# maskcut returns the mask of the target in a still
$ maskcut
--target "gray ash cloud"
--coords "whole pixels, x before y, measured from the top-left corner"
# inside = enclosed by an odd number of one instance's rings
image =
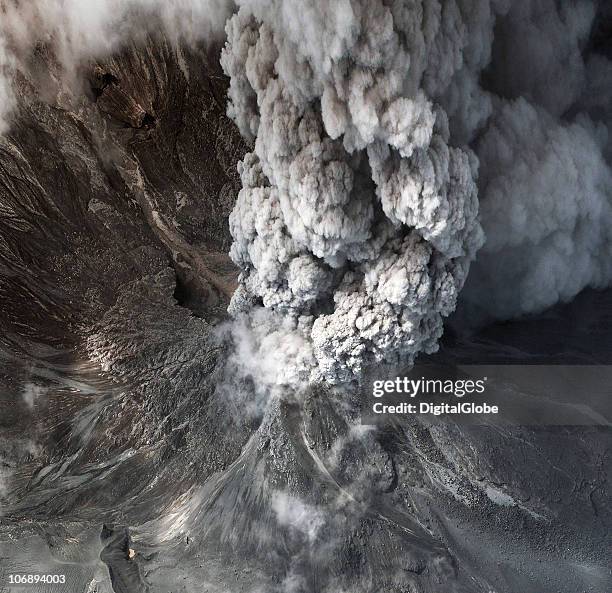
[[[518,3],[482,0],[366,2],[356,1],[312,2],[244,1],[227,26],[228,39],[221,62],[231,81],[228,111],[254,149],[242,163],[243,188],[231,218],[232,257],[242,271],[241,288],[234,298],[234,310],[248,311],[260,305],[274,312],[269,325],[277,332],[279,315],[312,344],[312,360],[300,362],[300,375],[337,384],[359,375],[364,364],[412,360],[418,353],[435,351],[444,317],[452,313],[472,262],[483,242],[464,297],[466,307],[490,318],[507,318],[538,311],[572,298],[585,287],[610,285],[612,270],[609,262],[612,194],[608,150],[609,116],[600,109],[609,94],[610,61],[588,48],[599,4],[592,1],[560,4],[551,0],[535,0]]]
[[[235,310],[254,302],[294,320],[297,331],[306,335],[313,346],[311,377],[338,384],[360,374],[363,364],[412,358],[421,351],[433,351],[442,332],[442,318],[452,312],[475,253],[482,243],[482,232],[477,219],[476,159],[469,148],[451,146],[448,119],[441,106],[428,98],[422,83],[428,77],[433,88],[440,82],[439,45],[447,39],[458,46],[467,43],[467,30],[454,38],[441,16],[404,3],[361,2],[245,3],[227,25],[228,40],[221,61],[230,79],[229,111],[245,137],[253,139],[254,149],[242,163],[243,188],[230,221],[234,242],[231,255],[242,270],[242,289],[234,299]],[[431,30],[425,36],[423,29],[429,18]],[[452,76],[456,68],[451,64],[447,73]]]

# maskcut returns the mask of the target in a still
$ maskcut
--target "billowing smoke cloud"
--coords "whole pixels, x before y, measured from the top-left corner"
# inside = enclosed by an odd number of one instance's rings
[[[475,145],[480,163],[479,195],[482,221],[488,239],[472,270],[464,296],[465,302],[491,318],[510,318],[523,313],[539,312],[557,303],[570,301],[585,287],[605,287],[612,284],[612,171],[610,167],[610,93],[612,85],[612,64],[603,54],[593,50],[593,32],[597,9],[603,19],[604,4],[587,0],[562,4],[552,0],[513,3],[508,13],[500,18],[495,30],[492,61],[484,76],[494,104],[493,112]]]
[[[602,154],[608,130],[580,117],[571,124],[562,124],[540,108],[519,99],[504,105],[479,143],[482,192],[481,208],[488,239],[473,270],[465,297],[486,306],[487,313],[506,319],[522,312],[539,312],[556,303],[569,301],[586,286],[607,287],[612,280],[612,174]]]
[[[228,42],[220,60],[231,80],[229,112],[245,137],[254,140],[254,149],[241,164],[243,188],[229,222],[235,241],[230,255],[242,270],[241,289],[233,300],[234,311],[247,310],[256,303],[289,317],[313,344],[313,377],[337,383],[358,375],[365,363],[413,358],[417,353],[433,351],[442,332],[442,318],[452,312],[472,260],[483,239],[477,219],[476,160],[470,150],[451,146],[446,113],[426,96],[422,82],[426,77],[434,89],[461,67],[461,51],[468,43],[469,28],[459,29],[431,3],[364,1],[310,2],[241,2],[239,12],[227,23]]]
[[[364,363],[412,359],[417,353],[435,350],[444,317],[453,311],[473,257],[482,243],[476,188],[478,182],[482,225],[488,238],[470,279],[465,301],[490,317],[505,318],[536,311],[572,298],[585,287],[612,284],[610,253],[612,220],[608,138],[609,108],[610,61],[592,51],[590,38],[599,3],[591,0],[563,4],[552,0],[526,0],[517,4],[502,0],[342,1],[304,1],[243,0],[227,27],[228,41],[221,62],[231,80],[229,113],[254,148],[241,165],[243,188],[230,221],[235,241],[230,255],[242,270],[241,288],[233,300],[234,310],[248,310],[261,305],[291,319],[313,345],[313,376],[337,383],[358,375]],[[598,101],[584,92],[586,87],[597,90]]]
[[[224,25],[232,10],[234,3],[230,0],[0,0],[0,134],[7,129],[15,99],[12,87],[15,70],[25,66],[29,52],[38,43],[46,43],[52,47],[68,78],[74,75],[74,70],[82,61],[103,56],[116,49],[123,43],[137,39],[148,32],[152,32],[161,27],[169,37],[193,42],[217,40],[222,34]]]

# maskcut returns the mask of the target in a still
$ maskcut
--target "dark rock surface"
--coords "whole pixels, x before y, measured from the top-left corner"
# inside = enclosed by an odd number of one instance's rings
[[[235,271],[227,255],[230,243],[226,220],[240,186],[235,164],[247,148],[224,113],[226,84],[213,57],[200,50],[174,47],[157,37],[100,63],[84,65],[77,84],[61,87],[52,56],[41,46],[32,58],[31,76],[19,79],[20,105],[13,127],[0,146],[0,588],[8,574],[30,570],[67,574],[67,585],[37,591],[96,592],[261,592],[602,593],[612,590],[610,570],[610,430],[590,427],[467,427],[407,422],[373,430],[358,425],[354,390],[331,392],[317,386],[294,401],[271,400],[261,408],[251,386],[228,375],[224,366],[228,347],[215,333],[235,284]],[[597,293],[597,306],[574,304],[576,310],[447,338],[442,354],[477,360],[522,352],[589,354],[584,319],[589,316],[603,353],[611,342],[610,293]],[[576,318],[575,330],[559,333],[559,319]]]

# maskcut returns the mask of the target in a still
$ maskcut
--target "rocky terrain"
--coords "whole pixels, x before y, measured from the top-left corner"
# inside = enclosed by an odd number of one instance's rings
[[[475,427],[407,422],[374,429],[359,425],[356,389],[312,386],[305,393],[263,401],[255,386],[226,367],[230,346],[221,328],[238,275],[227,254],[231,243],[227,220],[240,187],[236,164],[249,148],[225,113],[227,84],[213,51],[176,46],[160,35],[84,67],[67,84],[51,51],[41,43],[18,82],[19,107],[11,130],[0,139],[0,588],[10,592],[7,575],[28,570],[66,575],[67,585],[32,588],[41,592],[356,593],[602,593],[612,589],[609,538],[612,521],[610,500],[611,432],[597,427]],[[571,305],[513,324],[490,326],[470,335],[448,331],[441,353],[475,358],[521,356],[608,363],[612,330],[609,292],[588,292]],[[557,319],[576,320],[560,336]]]

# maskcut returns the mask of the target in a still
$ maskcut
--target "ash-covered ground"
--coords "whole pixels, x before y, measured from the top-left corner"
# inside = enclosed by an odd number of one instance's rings
[[[45,39],[28,48],[14,74],[10,125],[0,140],[0,591],[23,590],[8,584],[10,573],[66,574],[66,584],[28,587],[35,592],[140,593],[605,593],[612,590],[610,480],[612,432],[606,427],[464,426],[413,420],[378,428],[361,426],[356,381],[295,381],[293,370],[280,388],[267,385],[279,341],[249,337],[257,318],[237,326],[226,311],[239,286],[242,302],[269,299],[279,327],[295,312],[321,318],[296,339],[293,326],[277,359],[346,378],[360,363],[344,346],[364,337],[356,331],[333,342],[337,328],[352,317],[337,295],[352,303],[365,291],[375,312],[387,315],[382,280],[370,294],[365,279],[377,274],[376,257],[415,270],[410,258],[416,238],[397,229],[375,248],[351,225],[340,247],[305,223],[299,232],[276,234],[278,213],[260,204],[271,225],[245,224],[231,259],[230,212],[243,212],[248,220],[259,197],[302,190],[280,174],[294,165],[316,185],[316,162],[299,160],[313,149],[298,132],[286,152],[275,136],[293,121],[298,74],[282,90],[263,82],[271,29],[244,28],[236,19],[234,41],[261,77],[233,78],[254,88],[242,113],[268,121],[270,129],[259,143],[226,115],[230,82],[219,63],[219,46],[177,40],[166,28],[143,26],[137,40],[116,46],[102,58],[81,60],[69,77],[53,43]],[[608,216],[599,199],[573,202],[568,191],[557,218],[571,226],[577,256],[541,279],[547,291],[532,288],[539,263],[563,243],[564,235],[513,243],[509,233],[487,247],[457,312],[447,320],[438,354],[418,354],[452,309],[437,308],[439,290],[431,288],[431,314],[412,293],[400,306],[424,320],[414,349],[403,325],[395,345],[420,361],[443,358],[481,363],[612,364],[612,293],[603,287],[611,248],[606,232],[588,236],[585,220]],[[492,202],[509,218],[517,213],[503,205],[512,185],[522,198],[542,188],[523,179],[553,177],[561,145],[574,136],[595,152],[585,113],[609,122],[609,108],[592,92],[588,106],[581,90],[564,108],[568,112],[544,117],[539,166],[530,168],[514,146],[489,168]],[[449,266],[458,292],[476,243],[465,234],[442,231],[439,219],[409,215],[434,262],[431,276],[437,282]],[[373,162],[391,187],[407,156],[359,163],[325,138],[322,142],[368,189],[374,183]],[[592,32],[576,33],[579,52],[609,56],[608,9],[598,6]],[[480,66],[482,86],[508,98],[516,92],[472,54],[466,86]],[[304,266],[306,281],[291,284],[293,266],[265,266],[267,240]],[[491,126],[484,146],[493,146],[505,128],[521,138],[508,107]],[[611,191],[594,155],[586,178],[598,196]],[[491,52],[507,77],[514,75],[501,45]],[[256,153],[269,179],[237,169],[242,158],[254,171]],[[316,350],[323,334],[339,349],[338,361],[329,362],[329,349]],[[278,91],[284,99],[279,110],[256,115]],[[326,259],[325,275],[311,275],[307,258]],[[344,131],[356,140],[362,121],[347,119]],[[363,239],[361,262],[342,256]],[[524,17],[546,21],[543,1]],[[540,87],[528,77],[524,84],[536,104]],[[461,201],[469,205],[474,188],[464,179]],[[602,127],[597,134],[603,162],[609,153]],[[372,356],[389,356],[383,340],[370,348]],[[514,159],[520,162],[506,177],[494,172]],[[512,32],[520,14],[497,23]],[[490,291],[491,308],[475,297],[479,290]],[[532,265],[522,260],[529,251],[545,254]],[[466,206],[464,221],[476,229],[475,213]],[[381,212],[357,211],[383,225]],[[520,286],[525,299],[505,298]],[[276,303],[273,290],[290,287]],[[332,181],[325,191],[343,194]],[[571,124],[572,110],[585,112]],[[439,150],[445,132],[436,129]],[[504,229],[495,218],[488,229]],[[543,200],[533,216],[547,211]],[[514,220],[519,232],[531,229]]]

